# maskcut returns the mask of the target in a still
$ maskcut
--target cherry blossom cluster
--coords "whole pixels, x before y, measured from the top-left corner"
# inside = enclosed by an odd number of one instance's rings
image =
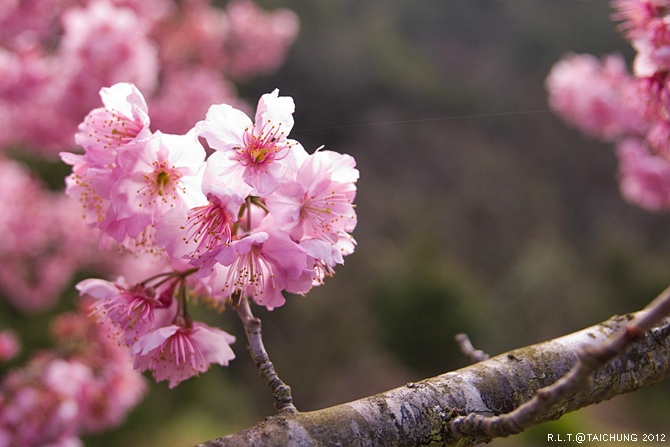
[[[79,436],[84,433],[95,433],[117,425],[123,421],[128,410],[137,404],[146,391],[146,382],[140,373],[133,370],[131,360],[123,348],[118,345],[110,335],[112,328],[109,323],[97,324],[82,310],[75,313],[61,314],[50,328],[58,346],[57,350],[37,352],[25,367],[11,371],[0,381],[0,446],[83,446]]]
[[[670,211],[670,0],[614,0],[613,5],[615,9],[614,19],[621,21],[620,27],[636,52],[631,75],[621,55],[613,54],[600,59],[588,54],[570,55],[554,65],[546,81],[550,105],[557,114],[589,136],[615,143],[619,164],[620,192],[628,201],[650,211]]]
[[[294,101],[275,90],[260,97],[254,119],[228,104],[211,105],[204,119],[183,135],[151,132],[148,106],[139,90],[133,84],[122,83],[100,90],[103,106],[90,112],[80,126],[75,140],[84,148],[84,154],[62,153],[61,158],[73,168],[67,180],[66,193],[80,203],[82,216],[89,225],[100,230],[100,244],[106,247],[117,245],[138,253],[152,253],[163,260],[169,271],[139,283],[90,279],[78,284],[81,293],[98,299],[92,313],[115,326],[119,341],[129,347],[136,369],[151,370],[158,381],[168,379],[170,387],[209,368],[210,363],[225,365],[235,356],[229,346],[235,338],[223,331],[192,320],[187,311],[188,298],[199,297],[219,308],[246,298],[271,310],[286,303],[283,293],[306,294],[313,286],[321,284],[356,246],[351,234],[357,222],[354,203],[358,174],[353,157],[322,149],[309,154],[299,142],[289,137],[293,122]]]
[[[290,10],[263,11],[250,0],[231,0],[224,9],[211,5],[209,0],[62,0],[9,1],[0,4],[0,147],[19,145],[47,156],[71,147],[73,134],[79,121],[98,102],[97,93],[100,87],[118,82],[132,82],[142,89],[152,107],[154,123],[165,131],[184,132],[184,125],[200,118],[212,102],[240,103],[233,82],[273,71],[283,62],[287,50],[296,37],[299,26],[297,16]],[[56,109],[59,113],[43,113]]]
[[[47,191],[39,180],[33,176],[22,164],[0,157],[0,202],[3,211],[0,215],[0,233],[3,237],[0,247],[0,295],[25,314],[47,310],[57,301],[58,297],[70,284],[71,278],[81,264],[94,258],[95,236],[90,234],[82,224],[76,205],[60,192]]]

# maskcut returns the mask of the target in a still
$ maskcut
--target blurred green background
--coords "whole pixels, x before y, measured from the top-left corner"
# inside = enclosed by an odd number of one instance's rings
[[[305,297],[291,297],[285,306],[269,313],[256,309],[263,321],[266,346],[280,375],[292,387],[298,409],[311,410],[349,401],[467,365],[452,339],[455,332],[466,331],[477,347],[494,354],[582,329],[612,315],[640,309],[670,282],[670,220],[667,215],[653,215],[625,203],[617,192],[616,161],[611,146],[583,138],[548,111],[543,83],[553,63],[568,52],[623,53],[630,62],[634,53],[617,32],[607,1],[470,0],[466,1],[422,0],[267,0],[258,2],[266,8],[289,7],[301,17],[301,32],[284,66],[274,75],[240,86],[240,95],[252,101],[275,88],[296,99],[295,127],[292,133],[310,152],[320,145],[355,156],[361,173],[358,197],[357,249],[325,284]],[[150,393],[121,429],[85,439],[88,446],[187,446],[245,428],[273,413],[271,395],[246,354],[241,327],[230,311],[208,319],[237,334],[236,359],[228,369],[217,368],[170,391],[165,383],[151,385]],[[663,432],[670,412],[669,383],[597,406],[494,445],[544,445],[547,433],[605,430]]]

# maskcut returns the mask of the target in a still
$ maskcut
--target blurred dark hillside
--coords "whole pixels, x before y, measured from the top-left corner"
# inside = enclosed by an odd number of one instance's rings
[[[558,336],[598,322],[614,314],[638,310],[670,281],[670,219],[665,215],[652,215],[624,202],[618,193],[615,158],[611,147],[583,137],[548,111],[543,82],[554,62],[568,52],[623,53],[630,62],[633,52],[615,30],[608,1],[471,0],[467,1],[302,0],[260,1],[266,8],[289,7],[301,17],[301,34],[280,72],[240,87],[241,96],[252,99],[275,88],[296,99],[295,127],[292,133],[310,152],[319,146],[354,155],[361,173],[358,198],[359,225],[354,234],[359,247],[332,279],[305,298],[292,297],[284,307],[262,314],[269,352],[284,380],[292,386],[299,409],[309,410],[358,398],[466,365],[453,342],[453,334],[465,330],[478,347],[492,354]],[[208,372],[209,391],[221,380],[221,397],[206,396],[207,406],[224,399],[231,430],[256,422],[272,412],[269,393],[244,355],[241,337],[237,344],[238,359],[225,372]],[[578,421],[588,427],[622,427],[619,414],[628,413],[626,424],[660,430],[667,422],[653,418],[670,411],[668,384],[634,398],[619,397],[604,409],[582,413]],[[573,417],[553,431],[578,428]],[[197,425],[196,441],[209,433]]]

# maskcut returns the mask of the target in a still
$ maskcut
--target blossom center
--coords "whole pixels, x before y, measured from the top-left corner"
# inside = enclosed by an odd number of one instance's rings
[[[229,215],[222,206],[211,201],[208,205],[197,207],[190,211],[186,225],[182,229],[186,230],[186,236],[183,238],[185,243],[193,242],[198,246],[191,256],[194,258],[200,258],[203,253],[209,252],[214,250],[222,245],[228,244],[232,238],[232,230],[230,225],[233,220],[233,216]]]
[[[166,161],[153,161],[154,170],[144,174],[145,182],[145,186],[135,192],[142,197],[143,201],[147,206],[151,206],[161,202],[166,205],[172,206],[179,201],[179,192],[185,193],[184,187],[180,185],[181,174],[178,169],[173,166],[169,166]]]
[[[164,190],[170,182],[170,175],[165,171],[160,171],[156,176],[156,181],[157,193],[162,196]]]
[[[268,287],[273,290],[277,288],[274,274],[272,272],[272,266],[262,254],[262,247],[254,245],[246,255],[239,255],[235,261],[231,264],[225,284],[225,288],[230,288],[235,291],[239,291],[254,298],[261,304],[263,301],[264,289]]]
[[[285,151],[290,148],[290,144],[287,144],[285,134],[281,129],[281,124],[275,125],[268,120],[257,132],[256,124],[251,128],[246,128],[243,137],[243,146],[236,148],[239,162],[245,166],[262,166],[273,162],[274,160],[283,158]]]

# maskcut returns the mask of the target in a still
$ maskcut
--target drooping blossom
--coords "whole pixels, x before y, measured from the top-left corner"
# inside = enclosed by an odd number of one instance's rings
[[[217,328],[213,328],[201,323],[195,323],[189,327],[185,327],[178,325],[165,326],[143,336],[133,346],[130,353],[135,357],[134,366],[139,369],[152,371],[157,382],[167,380],[171,389],[181,382],[209,369],[211,364],[216,363],[226,367],[235,356],[229,345],[235,342],[235,337]]]
[[[197,134],[206,139],[209,146],[217,151],[209,157],[210,161],[216,160],[219,166],[221,176],[229,176],[233,182],[240,177],[249,187],[239,193],[244,196],[249,194],[265,196],[275,191],[292,170],[296,169],[304,157],[304,149],[294,140],[289,139],[288,135],[294,124],[293,115],[295,107],[291,97],[280,97],[277,89],[271,93],[263,95],[259,101],[254,122],[244,113],[226,104],[212,105],[207,113],[206,118],[195,126]]]
[[[169,289],[163,293],[158,294],[156,290],[146,288],[138,284],[128,287],[122,278],[115,282],[111,282],[100,279],[88,279],[76,284],[80,294],[96,299],[91,306],[91,315],[101,321],[109,321],[113,326],[121,342],[131,347],[141,336],[154,330],[160,323],[169,322],[175,315],[174,308],[170,309],[172,302],[172,294],[173,290]]]

